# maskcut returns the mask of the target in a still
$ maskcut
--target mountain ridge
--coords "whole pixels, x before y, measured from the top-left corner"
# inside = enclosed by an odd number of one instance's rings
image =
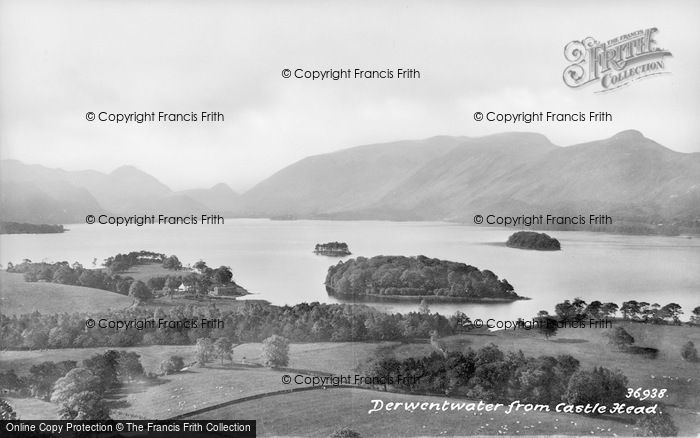
[[[545,135],[528,132],[507,132],[480,137],[442,136],[357,146],[333,152],[306,157],[279,170],[241,195],[222,182],[210,188],[173,191],[155,178],[133,166],[122,166],[107,174],[90,170],[72,172],[8,160],[1,161],[3,220],[23,221],[32,210],[22,202],[22,193],[35,204],[51,205],[53,211],[32,212],[49,223],[73,217],[79,221],[98,210],[121,214],[142,214],[146,212],[167,214],[218,213],[233,217],[282,217],[316,219],[438,220],[472,223],[473,214],[610,214],[622,222],[639,222],[652,227],[658,223],[673,223],[700,229],[700,153],[685,153],[674,151],[646,137],[638,130],[624,130],[608,138],[563,147],[553,144]]]

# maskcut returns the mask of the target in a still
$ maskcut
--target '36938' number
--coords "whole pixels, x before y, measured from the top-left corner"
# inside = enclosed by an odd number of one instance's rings
[[[667,389],[661,389],[653,388],[649,389],[645,389],[641,388],[627,388],[626,398],[634,398],[640,400],[653,399],[658,398],[662,398],[666,395]]]

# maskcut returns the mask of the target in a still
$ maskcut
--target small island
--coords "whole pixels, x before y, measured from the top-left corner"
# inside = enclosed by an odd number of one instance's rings
[[[0,222],[0,234],[42,234],[63,233],[65,230],[63,225],[42,224],[36,224],[12,222],[4,222]]]
[[[493,272],[476,268],[467,264],[419,256],[415,257],[395,256],[377,256],[370,258],[360,257],[329,267],[325,283],[328,295],[356,300],[377,301],[419,301],[424,300],[438,302],[469,302],[510,301],[525,299],[516,294],[512,285],[505,279],[500,280]]]
[[[528,231],[520,231],[511,235],[508,239],[506,245],[511,248],[526,249],[545,251],[554,251],[561,250],[560,242],[556,239],[544,233],[540,233]]]
[[[347,243],[341,242],[330,242],[322,244],[316,244],[315,247],[314,253],[318,255],[322,255],[336,257],[342,257],[346,256],[351,255]]]

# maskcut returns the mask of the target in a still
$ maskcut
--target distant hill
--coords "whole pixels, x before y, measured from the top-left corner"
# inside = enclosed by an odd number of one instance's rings
[[[177,194],[196,200],[208,208],[217,213],[226,213],[230,214],[239,208],[240,200],[240,194],[231,189],[227,184],[221,183],[207,189],[193,189],[177,192]]]
[[[198,191],[174,192],[154,177],[132,166],[123,166],[108,174],[94,171],[68,171],[36,165],[28,165],[15,160],[2,160],[0,166],[1,220],[8,221],[36,223],[77,223],[85,221],[85,215],[107,213],[125,215],[159,214],[176,215],[219,213],[230,211],[232,199],[237,195],[227,186]]]
[[[565,147],[556,146],[541,134],[516,132],[475,138],[444,136],[361,146],[306,158],[284,168],[240,196],[224,183],[208,189],[197,189],[174,192],[152,176],[131,166],[123,166],[108,174],[92,171],[72,172],[8,160],[0,161],[0,220],[35,223],[81,223],[87,214],[107,212],[123,215],[142,214],[192,214],[217,213],[232,217],[259,217],[301,219],[444,220],[471,224],[474,214],[518,215],[523,214],[585,215],[605,214],[614,218],[614,224],[601,227],[541,227],[564,229],[585,229],[633,233],[700,231],[700,153],[679,153],[665,147],[634,130],[620,132],[611,138]]]
[[[281,170],[243,194],[240,213],[246,215],[267,217],[288,215],[303,217],[341,216],[345,218],[368,217],[388,217],[387,207],[382,202],[385,196],[410,180],[411,176],[429,162],[445,154],[462,142],[465,138],[435,137],[426,140],[416,141],[405,141],[356,147],[328,154],[308,157]],[[410,211],[403,211],[402,216],[412,215]]]
[[[626,221],[650,224],[672,222],[689,227],[700,227],[700,153],[685,154],[673,151],[645,137],[639,131],[624,131],[610,138],[567,147],[555,146],[543,135],[528,133],[506,133],[477,138],[457,137],[435,137],[420,141],[399,142],[358,147],[304,159],[283,169],[242,195],[243,213],[252,216],[289,215],[302,218],[417,220],[440,220],[472,222],[473,215],[480,214],[609,214],[619,223]]]

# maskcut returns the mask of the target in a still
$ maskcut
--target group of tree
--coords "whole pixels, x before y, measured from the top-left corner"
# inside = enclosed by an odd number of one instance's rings
[[[223,366],[225,360],[232,361],[233,359],[233,343],[228,337],[222,336],[214,341],[210,338],[206,337],[196,339],[195,360],[199,367],[203,367],[218,358]]]
[[[143,250],[139,251],[134,251],[124,254],[119,253],[106,259],[103,264],[111,273],[116,273],[125,271],[133,267],[138,265],[160,263],[158,264],[163,264],[167,257],[165,254],[157,253],[150,251]]]
[[[434,330],[441,336],[453,334],[456,321],[435,313],[388,314],[364,305],[307,303],[281,307],[259,302],[244,302],[232,310],[222,311],[215,306],[173,306],[163,310],[159,308],[134,307],[96,314],[70,313],[43,315],[37,312],[16,316],[0,315],[0,349],[25,349],[111,347],[125,347],[137,345],[174,345],[195,344],[198,338],[205,337],[214,339],[225,337],[234,342],[259,342],[273,335],[283,335],[294,342],[323,342],[407,340],[417,338],[428,339]],[[186,321],[208,319],[221,319],[224,327],[212,329],[203,326],[193,331],[182,326],[177,328],[161,327],[145,327],[141,330],[123,330],[96,327],[88,330],[84,327],[87,318],[115,320],[151,320]]]
[[[63,225],[41,224],[34,224],[2,221],[0,224],[0,234],[39,234],[62,233],[65,231]]]
[[[446,395],[501,402],[519,400],[525,403],[555,404],[563,401],[574,404],[605,403],[624,400],[627,378],[619,372],[600,368],[581,370],[579,361],[570,355],[527,357],[521,351],[504,353],[493,343],[477,350],[436,352],[421,358],[410,357],[402,360],[387,358],[368,362],[363,370],[386,390],[391,386],[396,389],[412,393]]]
[[[344,256],[351,255],[349,248],[347,243],[343,242],[329,242],[315,245],[314,253],[323,255],[334,256]]]
[[[513,248],[552,251],[561,250],[560,242],[555,238],[551,237],[545,233],[541,233],[529,231],[520,231],[510,235],[505,245]]]
[[[18,376],[12,369],[0,374],[0,386],[4,391],[22,396],[31,396],[59,404],[61,419],[96,420],[109,419],[109,410],[104,400],[107,393],[116,389],[124,383],[129,382],[144,375],[144,370],[141,364],[139,355],[133,352],[109,350],[102,354],[97,354],[83,361],[80,367],[75,360],[58,362],[46,361],[32,366],[27,376]]]
[[[598,320],[615,318],[619,311],[623,320],[660,324],[681,324],[680,317],[683,313],[682,308],[679,304],[673,302],[662,306],[657,303],[639,302],[635,300],[626,301],[620,306],[612,302],[603,303],[596,300],[589,303],[577,297],[574,301],[569,300],[556,304],[555,311],[557,319],[563,321],[586,321],[590,319]],[[700,323],[700,305],[692,311],[691,323]]]
[[[505,279],[501,280],[492,272],[488,270],[481,271],[477,268],[466,264],[419,256],[415,257],[395,256],[376,256],[371,258],[359,257],[338,264],[329,268],[325,282],[328,293],[332,295],[366,297],[421,296],[449,297],[466,300],[486,298],[515,299],[519,298],[514,289]]]
[[[601,367],[581,369],[579,360],[569,355],[526,357],[522,351],[504,353],[493,343],[477,350],[436,352],[421,358],[411,357],[404,359],[384,358],[367,362],[359,370],[370,378],[371,386],[386,390],[396,390],[409,393],[447,396],[506,403],[518,400],[523,403],[540,404],[552,406],[562,402],[574,405],[597,404],[611,406],[615,403],[630,403],[625,397],[628,385],[627,377],[619,371]],[[678,430],[669,415],[663,411],[663,404],[660,413],[641,416],[635,420],[639,431],[643,436],[675,436]]]

